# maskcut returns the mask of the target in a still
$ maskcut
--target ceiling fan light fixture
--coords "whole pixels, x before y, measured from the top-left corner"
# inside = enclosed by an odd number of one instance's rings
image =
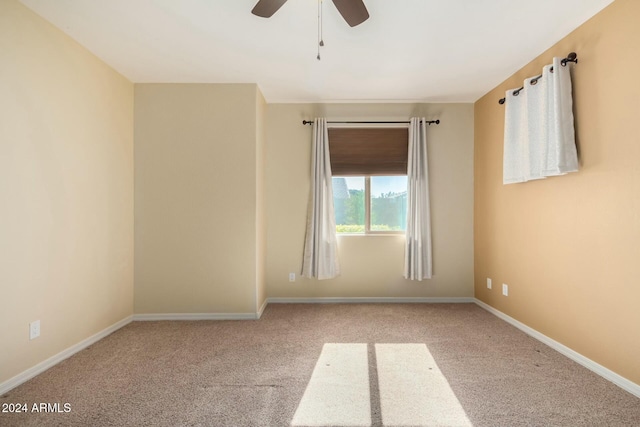
[[[348,25],[352,27],[356,26],[369,19],[369,14],[364,4],[363,0],[332,0],[336,8]],[[257,16],[267,18],[272,16],[287,0],[258,0],[251,12],[253,14]],[[318,47],[317,60],[321,60],[320,52],[320,48],[325,46],[323,39],[322,30],[323,27],[322,22],[323,0],[318,0]]]
[[[354,27],[364,22],[369,18],[369,14],[364,4],[363,0],[333,0],[333,3],[349,26]],[[251,13],[257,16],[268,18],[272,16],[287,0],[259,0],[251,11]]]

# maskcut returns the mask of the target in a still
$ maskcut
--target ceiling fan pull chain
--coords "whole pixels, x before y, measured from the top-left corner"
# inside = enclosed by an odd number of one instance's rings
[[[320,0],[320,37],[319,46],[322,47],[324,46],[323,35],[323,0]]]
[[[318,49],[317,60],[321,60],[320,51],[320,47],[324,46],[324,43],[322,35],[322,8],[323,2],[324,1],[320,0],[318,2]]]

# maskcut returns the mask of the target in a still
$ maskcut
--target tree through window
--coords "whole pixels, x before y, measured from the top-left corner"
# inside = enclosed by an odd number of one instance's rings
[[[400,233],[406,231],[407,187],[407,176],[350,176],[348,177],[333,177],[333,183],[334,205],[337,233],[346,234],[393,233]]]

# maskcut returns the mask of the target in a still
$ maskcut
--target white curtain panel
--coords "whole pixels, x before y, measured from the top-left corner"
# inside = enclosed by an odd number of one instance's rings
[[[522,90],[516,93],[516,89],[511,89],[506,92],[503,167],[503,184],[509,184],[523,182],[578,171],[578,163],[574,132],[572,105],[572,92],[569,66],[561,66],[561,58],[554,58],[554,62],[544,67],[541,77],[525,79]]]
[[[524,81],[523,88],[517,92],[513,89],[508,91],[505,112],[505,139],[503,163],[503,180],[504,184],[516,183],[545,178],[542,165],[545,158],[548,122],[546,114],[547,110],[548,80],[544,72],[541,78],[529,78]],[[551,64],[544,69],[551,68]]]
[[[527,112],[523,92],[515,93],[515,89],[511,89],[506,92],[505,99],[505,117],[504,140],[503,165],[503,183],[508,184],[517,183],[526,181],[527,171],[529,168],[525,154],[525,148],[528,142],[527,129],[526,125],[527,121]]]
[[[432,277],[432,258],[429,189],[428,180],[428,163],[426,134],[427,124],[425,118],[411,118],[409,130],[407,184],[407,221],[404,275],[405,279],[418,280],[428,279]]]
[[[310,278],[327,279],[337,277],[340,273],[337,250],[335,216],[333,202],[332,179],[328,139],[328,132],[326,118],[315,118],[313,126],[312,157],[311,172],[311,187],[303,261],[302,276]]]
[[[569,66],[561,66],[561,58],[556,57],[553,61],[553,73],[549,73],[550,78],[546,116],[549,123],[546,151],[546,157],[543,167],[543,175],[548,176],[560,175],[578,171],[578,159],[575,138],[572,91],[572,85]]]
[[[525,104],[526,118],[524,125],[525,132],[523,132],[521,145],[524,165],[524,181],[546,178],[542,170],[543,159],[545,156],[546,147],[545,140],[547,134],[548,122],[545,117],[545,111],[547,95],[547,80],[543,72],[543,77],[537,79],[533,78],[525,79],[523,87],[523,100]]]

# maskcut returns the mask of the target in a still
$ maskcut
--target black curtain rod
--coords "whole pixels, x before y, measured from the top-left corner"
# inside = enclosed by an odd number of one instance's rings
[[[411,121],[328,121],[327,124],[409,124]],[[438,125],[441,121],[438,119],[425,122],[430,125],[434,124]],[[304,125],[312,125],[314,121],[307,120],[303,120],[302,123]]]
[[[561,64],[562,66],[566,66],[567,62],[572,62],[577,64],[578,63],[577,54],[574,52],[572,52],[567,55],[567,57],[561,60]],[[531,80],[531,84],[534,85],[537,83],[538,79],[542,77],[542,75],[539,75]],[[517,96],[521,90],[523,90],[524,86],[513,91],[513,95]],[[506,98],[502,98],[499,100],[499,104],[504,104],[506,100]],[[551,71],[553,71],[553,67],[552,66]]]

